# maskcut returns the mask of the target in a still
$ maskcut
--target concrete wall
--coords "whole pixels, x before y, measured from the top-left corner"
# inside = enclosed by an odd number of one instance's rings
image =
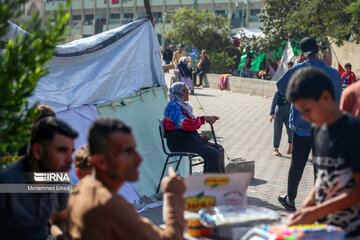
[[[267,97],[273,97],[274,93],[277,91],[276,82],[272,81],[256,79],[249,78],[233,77],[229,77],[228,86],[228,90],[235,92],[246,94],[250,94],[255,95]],[[213,74],[207,74],[208,87],[218,89],[219,77],[221,75]],[[170,79],[173,74],[169,73],[170,74],[165,74],[166,83],[170,83]],[[206,84],[206,79],[205,82]]]

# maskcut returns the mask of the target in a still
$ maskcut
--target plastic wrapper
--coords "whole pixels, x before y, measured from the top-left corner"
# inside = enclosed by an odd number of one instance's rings
[[[202,224],[207,227],[213,228],[225,226],[253,226],[259,224],[275,223],[281,221],[281,216],[274,211],[269,209],[248,205],[250,206],[244,208],[240,208],[236,206],[219,206],[210,208],[206,208],[199,211],[200,216]]]

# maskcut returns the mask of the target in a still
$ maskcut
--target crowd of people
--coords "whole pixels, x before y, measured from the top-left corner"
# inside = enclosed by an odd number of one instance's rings
[[[185,190],[184,180],[170,167],[168,177],[163,178],[161,185],[167,205],[166,228],[162,229],[154,225],[147,219],[141,217],[130,203],[117,193],[119,188],[127,181],[136,181],[139,175],[138,168],[143,160],[136,150],[136,143],[131,128],[119,120],[106,118],[98,118],[90,127],[88,135],[88,144],[82,146],[74,153],[75,171],[80,180],[71,194],[54,192],[46,193],[0,193],[0,231],[2,239],[39,239],[46,240],[51,235],[61,239],[182,239],[184,227],[184,200],[182,196]],[[74,141],[78,136],[78,132],[69,125],[56,117],[56,112],[48,105],[42,104],[37,107],[40,114],[31,131],[30,141],[26,145],[23,158],[0,171],[0,184],[18,184],[33,183],[28,174],[36,172],[69,172],[73,161]],[[165,109],[163,123],[165,127],[168,146],[173,151],[197,152],[204,160],[204,172],[224,173],[224,150],[221,145],[214,146],[206,136],[200,136],[196,131],[206,122],[213,124],[220,118],[216,116],[203,116],[195,117],[192,112],[192,108],[187,102],[189,95],[189,88],[182,82],[177,82],[170,89],[169,97],[170,101]]]
[[[162,53],[162,59],[165,65],[171,65],[176,69],[175,72],[178,76],[180,81],[186,84],[190,91],[190,93],[194,93],[194,86],[203,86],[203,80],[206,74],[210,72],[210,68],[211,64],[209,57],[207,56],[207,52],[204,48],[201,52],[201,56],[198,62],[194,67],[192,63],[193,59],[189,56],[187,54],[184,50],[184,45],[179,43],[177,51],[173,52],[169,44],[166,48]],[[197,84],[197,75],[199,78],[199,84]]]
[[[278,196],[278,201],[288,210],[294,212],[290,221],[291,225],[319,222],[342,227],[348,237],[356,239],[360,238],[360,143],[357,138],[360,134],[360,120],[354,116],[360,117],[360,82],[354,83],[351,65],[346,65],[346,73],[341,76],[338,71],[328,66],[318,55],[319,48],[314,38],[304,38],[301,42],[301,60],[295,65],[289,64],[289,69],[279,80],[270,113],[270,121],[274,120],[274,156],[280,156],[279,147],[283,123],[288,131],[288,154],[292,154],[291,165],[289,171],[287,192]],[[168,177],[163,178],[161,183],[167,206],[166,225],[163,230],[139,215],[133,206],[116,192],[126,181],[135,182],[139,176],[138,168],[143,160],[136,150],[136,143],[131,128],[119,120],[99,117],[91,126],[88,135],[88,143],[76,151],[74,155],[76,175],[81,179],[71,194],[65,193],[0,193],[0,237],[4,239],[49,239],[49,235],[72,239],[182,239],[184,228],[184,180],[170,167]],[[78,135],[77,131],[66,123],[56,117],[56,113],[49,105],[39,105],[40,117],[34,122],[29,143],[25,148],[24,157],[0,171],[0,184],[24,184],[29,182],[27,173],[36,172],[68,172],[73,161],[74,141]],[[216,116],[195,116],[192,108],[188,102],[192,82],[188,79],[173,84],[169,90],[169,102],[164,110],[163,123],[168,146],[171,151],[176,151],[197,153],[204,159],[204,173],[221,173],[225,172],[224,161],[224,150],[222,146],[212,144],[207,136],[199,135],[197,131],[204,123],[214,124],[220,118]],[[302,206],[296,209],[295,202],[298,187],[311,150],[313,151],[313,160],[315,181],[312,189]],[[181,47],[171,56],[182,77],[189,77],[188,58]],[[210,62],[204,49],[196,72],[200,77],[210,66]],[[250,66],[245,64],[242,74],[248,74]],[[246,63],[252,62],[249,48]],[[165,61],[170,61],[170,53],[167,53]],[[351,85],[342,92],[343,85]]]

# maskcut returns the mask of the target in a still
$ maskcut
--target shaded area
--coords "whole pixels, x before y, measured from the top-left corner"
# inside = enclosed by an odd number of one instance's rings
[[[195,89],[195,94],[194,92],[193,96],[200,96],[213,97],[217,97],[215,95],[211,95],[207,94],[197,93]]]
[[[250,186],[257,186],[262,185],[267,183],[268,181],[261,179],[253,178],[250,184]]]
[[[248,196],[248,205],[255,205],[253,206],[263,207],[274,210],[275,211],[282,216],[286,216],[290,213],[292,212],[288,211],[282,207],[280,207],[278,206],[261,199],[254,197],[252,197]]]

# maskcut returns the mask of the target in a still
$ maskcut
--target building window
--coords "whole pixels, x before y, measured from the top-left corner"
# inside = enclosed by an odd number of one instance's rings
[[[92,25],[93,23],[93,21],[94,15],[92,14],[88,15],[85,15],[85,18],[84,25]]]
[[[138,12],[137,15],[137,20],[140,19],[147,19],[147,14],[144,12]]]
[[[124,13],[123,20],[123,22],[124,24],[132,22],[134,17],[133,13]]]
[[[116,14],[110,14],[110,19],[120,19],[120,14],[118,13],[114,13]]]
[[[81,19],[81,15],[73,15],[72,18],[73,21],[80,21]]]
[[[162,12],[153,12],[153,14],[152,14],[154,19],[156,20],[156,23],[162,23]]]
[[[250,12],[250,22],[257,22],[259,21],[258,14],[260,14],[261,10],[262,9],[251,9]]]
[[[226,18],[227,16],[226,15],[226,11],[224,10],[215,10],[215,14],[218,16]]]
[[[120,22],[120,14],[118,13],[112,13],[114,14],[110,14],[110,18],[109,23],[112,24],[119,24]]]

